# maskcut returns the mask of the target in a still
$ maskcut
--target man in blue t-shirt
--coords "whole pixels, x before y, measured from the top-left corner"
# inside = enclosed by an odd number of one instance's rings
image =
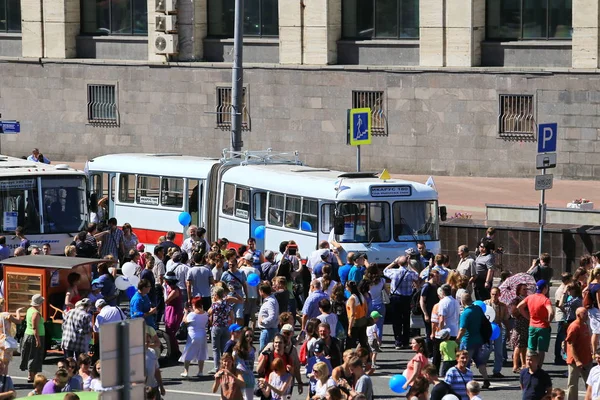
[[[353,267],[350,269],[347,280],[356,282],[357,284],[363,279],[368,263],[366,260],[365,253],[360,252],[354,254],[353,259]]]
[[[465,307],[460,317],[459,332],[456,340],[459,341],[461,350],[467,350],[469,354],[469,358],[472,359],[479,370],[484,380],[483,388],[487,390],[490,386],[486,365],[487,358],[486,353],[481,347],[485,344],[481,332],[482,319],[486,317],[482,309],[478,306],[473,304],[472,296],[468,293],[462,295],[462,302]]]
[[[349,252],[347,256],[347,263],[339,268],[338,270],[340,281],[341,284],[345,287],[348,277],[350,271],[353,266],[355,253],[351,252]]]
[[[527,368],[522,369],[520,373],[520,387],[522,391],[522,400],[536,400],[548,397],[550,397],[552,390],[552,381],[548,373],[539,367],[539,357],[538,353],[530,350],[528,350],[526,360]]]

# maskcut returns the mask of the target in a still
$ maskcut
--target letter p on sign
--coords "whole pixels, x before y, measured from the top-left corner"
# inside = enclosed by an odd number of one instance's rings
[[[557,123],[549,123],[545,124],[538,124],[538,153],[547,153],[556,152],[557,144]]]

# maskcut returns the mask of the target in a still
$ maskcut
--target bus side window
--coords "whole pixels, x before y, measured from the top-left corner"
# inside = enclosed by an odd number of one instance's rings
[[[285,219],[285,227],[292,229],[299,229],[300,220],[301,204],[301,199],[297,197],[286,196]]]
[[[223,187],[222,204],[222,210],[223,214],[229,215],[233,215],[234,211],[235,191],[235,187],[233,184],[225,183]]]
[[[250,206],[250,190],[246,188],[238,187],[236,188],[235,209],[235,216],[240,218],[247,219],[249,218]]]
[[[119,183],[119,201],[123,203],[134,203],[135,183],[135,175],[125,174],[120,174]]]
[[[304,231],[313,232],[317,232],[317,222],[318,204],[317,200],[304,198],[302,206],[302,218],[300,228]]]
[[[160,185],[158,177],[150,176],[146,176],[138,175],[136,196],[137,196],[136,202],[139,204],[159,206]]]
[[[266,192],[260,192],[254,194],[253,203],[253,219],[257,221],[262,221],[265,219],[266,207],[266,198],[267,196]]]
[[[283,226],[284,201],[284,196],[279,194],[269,193],[269,198],[268,223],[272,225],[279,226]]]
[[[169,207],[181,208],[183,205],[183,178],[162,178],[161,195],[161,205]],[[197,196],[196,199],[195,210],[190,210],[190,214],[195,211],[196,212],[198,211],[197,200]],[[190,203],[190,207],[192,206]]]

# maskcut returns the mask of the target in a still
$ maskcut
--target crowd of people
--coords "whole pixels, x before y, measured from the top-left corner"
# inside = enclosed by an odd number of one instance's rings
[[[40,375],[44,326],[39,309],[46,299],[35,294],[25,316],[26,329],[21,344],[21,370],[27,370],[34,389],[30,395],[71,390],[105,390],[99,381],[100,361],[88,355],[90,338],[98,334],[103,324],[130,318],[143,318],[146,323],[148,398],[160,398],[164,391],[158,359],[165,351],[156,331],[164,323],[171,361],[182,364],[181,378],[214,376],[213,392],[220,391],[222,399],[286,399],[295,390],[309,399],[374,399],[374,386],[370,376],[377,371],[387,309],[393,330],[394,349],[415,352],[404,370],[406,397],[439,400],[450,393],[462,399],[480,399],[480,392],[491,387],[494,379],[504,378],[501,371],[512,348],[512,371],[519,376],[523,399],[577,399],[579,377],[584,380],[590,400],[600,395],[600,311],[600,254],[582,257],[581,264],[574,274],[563,273],[553,302],[548,296],[553,273],[549,254],[542,254],[525,274],[531,278],[508,289],[493,284],[496,274],[502,283],[512,278],[509,271],[501,271],[495,258],[501,250],[495,247],[493,228],[479,241],[474,258],[466,245],[458,246],[458,264],[451,268],[449,255],[429,253],[424,242],[419,242],[383,269],[369,263],[366,253],[344,253],[341,243],[324,241],[304,258],[293,241],[281,242],[278,251],[258,251],[255,238],[249,238],[245,245],[231,246],[226,238],[210,243],[203,228],[189,226],[186,239],[178,246],[174,232],[167,232],[149,253],[126,222],[121,229],[113,217],[99,234],[94,223],[64,250],[67,256],[96,257],[120,262],[121,271],[132,267],[140,281],[128,307],[119,307],[123,299],[114,282],[119,270],[113,262],[100,262],[86,297],[77,288],[81,277],[74,273],[68,276],[69,289],[65,295],[62,345],[66,358],[51,381]],[[550,321],[559,322],[553,363],[568,366],[568,389],[553,388],[550,376],[543,369],[550,342]],[[30,246],[21,231],[23,247],[33,254],[49,254],[49,244],[41,249]],[[424,336],[414,330],[416,320],[423,322]],[[478,369],[482,383],[475,381],[472,368]],[[501,329],[492,340],[491,323]],[[212,352],[212,369],[204,370]],[[494,310],[490,321],[483,308]],[[494,359],[492,371],[486,370],[490,358]],[[20,323],[18,316],[7,323]],[[593,354],[598,365],[592,369]],[[0,236],[0,256],[4,244]]]

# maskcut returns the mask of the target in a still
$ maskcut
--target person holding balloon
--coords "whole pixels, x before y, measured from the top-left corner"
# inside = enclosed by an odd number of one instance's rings
[[[417,337],[412,339],[410,344],[412,350],[416,352],[416,355],[408,362],[405,375],[407,380],[403,387],[404,390],[407,390],[409,386],[411,386],[419,376],[421,376],[422,368],[429,364],[426,354],[427,351],[425,339],[422,337]]]
[[[490,292],[491,299],[484,301],[486,307],[485,314],[492,324],[492,342],[494,350],[494,364],[492,377],[497,378],[503,378],[501,371],[503,364],[503,340],[501,330],[503,325],[507,333],[509,329],[508,326],[509,313],[507,305],[500,301],[500,289],[497,287],[493,287]],[[499,330],[499,334],[495,338],[494,331]]]

